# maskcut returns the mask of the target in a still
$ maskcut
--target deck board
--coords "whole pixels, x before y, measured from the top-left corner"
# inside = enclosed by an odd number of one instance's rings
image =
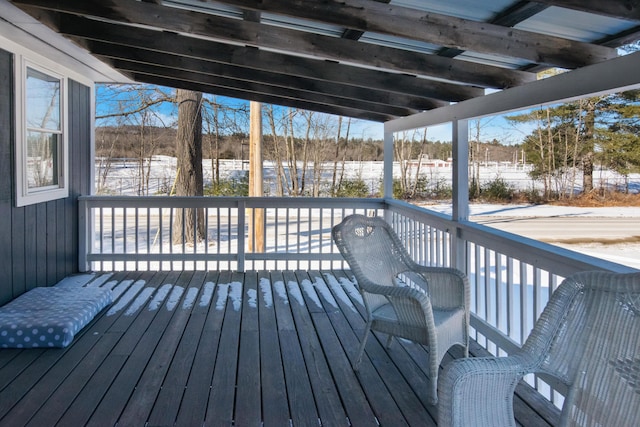
[[[197,312],[199,316],[206,316],[199,341],[192,343],[197,347],[182,399],[176,419],[176,426],[201,426],[204,422],[210,392],[216,357],[219,348],[220,334],[224,317],[224,310],[209,309],[216,303],[216,294],[215,289],[218,283],[225,282],[225,274],[219,274],[215,271],[207,274],[201,299],[198,303]]]
[[[342,405],[326,359],[310,314],[321,311],[313,301],[309,305],[310,299],[303,291],[303,285],[299,283],[294,271],[285,271],[284,277],[289,297],[289,301],[298,335],[306,369],[308,374],[319,419],[331,425],[347,425],[347,417]]]
[[[286,396],[286,382],[282,360],[282,355],[274,302],[274,293],[272,287],[272,280],[268,272],[258,272],[258,316],[260,348],[260,372],[262,388],[271,392],[262,394],[263,421],[265,426],[277,426],[288,425],[291,418]]]
[[[119,425],[176,426],[284,426],[369,426],[379,424],[383,426],[435,426],[436,409],[428,403],[428,379],[425,372],[426,351],[423,347],[398,339],[386,350],[384,337],[374,334],[367,344],[364,360],[357,374],[351,369],[364,328],[363,306],[349,272],[339,271],[175,272],[97,274],[87,285],[111,288],[117,299],[78,334],[72,345],[64,349],[0,350],[0,425],[114,426]],[[548,426],[549,413],[516,399],[521,424],[528,426]],[[455,350],[447,358],[456,357]]]
[[[186,326],[180,335],[176,337],[179,341],[173,360],[168,367],[166,375],[148,420],[149,425],[158,426],[173,426],[176,418],[196,352],[206,316],[206,312],[199,304],[205,289],[204,285],[206,276],[206,272],[196,272],[186,292],[185,305],[191,304],[192,309]]]
[[[291,305],[296,303],[295,299],[291,301],[286,290],[287,285],[283,273],[274,271],[271,275],[271,284],[274,291],[274,306],[280,344],[283,369],[285,377],[286,390],[282,390],[278,392],[284,392],[289,396],[295,396],[295,399],[287,399],[292,423],[297,426],[309,426],[317,427],[319,416],[313,396],[313,391],[310,378],[306,368],[301,343],[296,330]]]
[[[239,425],[260,425],[262,418],[261,391],[259,327],[257,297],[258,293],[257,278],[257,273],[248,271],[245,275],[242,297],[242,312],[240,332],[240,342],[239,346],[237,384],[238,389],[236,396],[234,421]]]
[[[217,357],[210,362],[215,363],[210,397],[206,413],[205,424],[213,426],[231,425],[234,413],[234,404],[236,389],[236,375],[237,371],[241,313],[236,307],[241,307],[241,303],[234,297],[239,287],[236,285],[238,277],[237,273],[221,275],[218,291],[218,298],[215,302],[216,309],[221,309],[225,310]]]

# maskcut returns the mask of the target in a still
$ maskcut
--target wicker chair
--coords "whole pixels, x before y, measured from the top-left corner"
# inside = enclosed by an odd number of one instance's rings
[[[440,377],[439,426],[515,426],[513,411],[513,394],[516,386],[526,373],[543,373],[554,377],[569,387],[560,416],[560,426],[640,426],[640,273],[619,274],[604,272],[584,272],[568,277],[555,291],[521,350],[509,357],[493,358],[469,358],[448,363]]]
[[[437,380],[439,365],[446,351],[455,344],[463,345],[466,356],[468,352],[469,298],[469,286],[466,277],[458,270],[447,268],[427,267],[416,264],[409,256],[389,224],[381,218],[352,215],[347,217],[332,230],[333,239],[355,276],[367,311],[367,321],[364,334],[353,368],[357,371],[362,358],[366,342],[372,330],[388,334],[387,347],[391,344],[393,335],[429,346],[429,369],[431,384],[430,396],[433,404],[437,403]]]

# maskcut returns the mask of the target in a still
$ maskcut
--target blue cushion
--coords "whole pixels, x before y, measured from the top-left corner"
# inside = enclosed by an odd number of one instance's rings
[[[66,347],[71,343],[75,334],[94,318],[101,310],[112,302],[112,295],[110,290],[97,288],[77,287],[38,287],[25,293],[0,308],[0,348]]]

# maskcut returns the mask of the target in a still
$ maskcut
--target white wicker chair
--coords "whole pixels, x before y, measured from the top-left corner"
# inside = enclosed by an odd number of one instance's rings
[[[513,411],[513,393],[518,382],[528,373],[544,373],[555,377],[567,385],[569,390],[562,408],[560,426],[640,426],[640,273],[619,274],[604,272],[583,272],[565,279],[553,294],[530,335],[520,351],[508,357],[494,358],[471,358],[453,361],[446,366],[440,378],[439,426],[515,426]]]
[[[397,336],[429,346],[429,369],[431,384],[430,396],[433,404],[437,403],[437,380],[439,365],[446,351],[455,344],[463,345],[466,356],[468,352],[469,298],[469,286],[466,277],[458,270],[447,268],[421,266],[413,261],[388,223],[381,218],[352,215],[347,217],[332,230],[333,239],[355,275],[367,312],[367,322],[364,335],[353,366],[356,372],[362,359],[366,342],[372,330],[388,334],[387,347],[391,344],[392,337]]]

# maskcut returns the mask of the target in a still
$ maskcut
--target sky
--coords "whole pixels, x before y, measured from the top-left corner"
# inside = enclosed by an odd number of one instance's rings
[[[533,129],[533,125],[519,125],[517,129],[502,116],[497,116],[480,119],[480,141],[491,141],[495,138],[502,143],[510,145],[520,143]],[[139,100],[133,93],[125,91],[119,92],[114,91],[110,85],[97,85],[96,98],[96,113],[98,117],[110,114],[117,109],[130,103],[130,99]],[[384,136],[384,127],[383,123],[368,121],[354,118],[351,122],[350,132],[351,138],[381,140]],[[170,125],[176,122],[177,114],[176,106],[171,103],[162,103],[156,109],[156,119],[159,125]],[[427,131],[427,138],[431,141],[451,141],[451,124],[430,127]],[[232,108],[238,108],[242,106],[248,106],[248,101],[219,96],[214,96],[217,102]],[[470,121],[469,137],[474,139],[477,132],[475,121]],[[157,87],[169,94],[173,94],[175,89]],[[272,133],[265,121],[264,126],[265,135]],[[146,96],[155,97],[153,93],[149,92]],[[346,129],[343,124],[343,133]],[[145,85],[150,88],[155,86]]]
[[[109,115],[121,108],[135,109],[132,102],[139,102],[139,98],[134,93],[125,90],[117,91],[113,89],[114,85],[96,85],[96,116],[99,117]],[[367,121],[354,118],[351,122],[350,132],[351,138],[356,138],[382,140],[384,128],[382,123]],[[167,102],[158,105],[155,110],[157,125],[169,125],[176,122],[177,118],[177,109],[175,105]],[[248,108],[249,101],[215,95],[216,102],[231,108],[238,108],[243,107]],[[175,89],[157,86],[156,87],[170,95],[175,93]],[[272,133],[267,122],[263,120],[264,133],[268,134]],[[145,96],[152,98],[157,95],[150,90]],[[110,121],[113,125],[117,119],[113,118]],[[343,132],[346,132],[346,123],[343,126]],[[144,85],[149,88],[155,87],[150,85]],[[102,120],[98,125],[106,123]]]

